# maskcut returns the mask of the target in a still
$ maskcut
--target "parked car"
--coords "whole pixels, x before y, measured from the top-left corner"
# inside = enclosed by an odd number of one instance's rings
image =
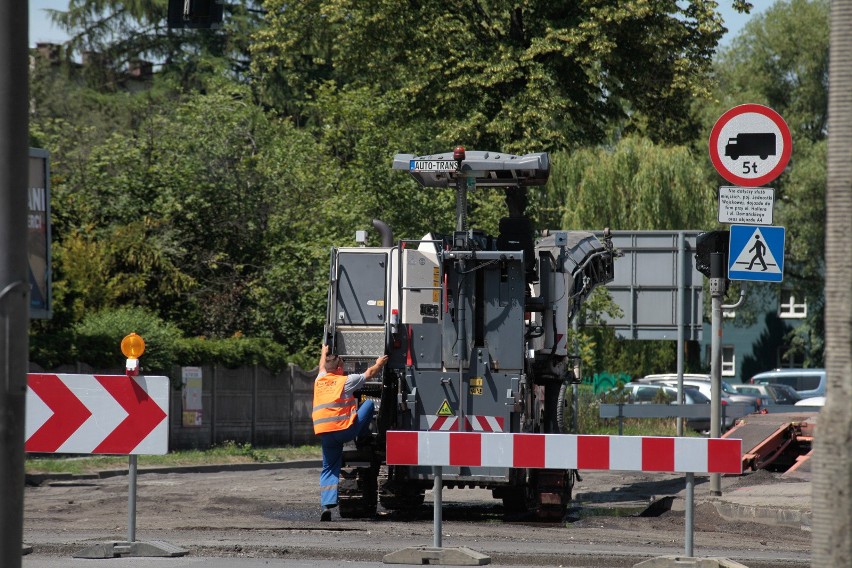
[[[813,406],[813,407],[825,405],[825,396],[819,396],[817,397],[813,397],[802,399],[795,403],[795,406]]]
[[[677,404],[677,389],[668,385],[631,382],[624,385],[623,390],[612,389],[606,393],[613,393],[622,394],[626,399],[627,403],[645,404],[660,403]],[[684,404],[710,404],[710,399],[703,395],[698,388],[684,386]],[[710,430],[710,422],[709,418],[687,418],[686,427],[702,432]]]
[[[742,412],[736,415],[727,411],[724,407],[737,403],[747,404],[751,412],[757,412],[765,404],[770,402],[764,397],[737,393],[730,384],[725,381],[721,381],[720,403],[723,407],[722,412],[724,417],[723,428],[729,428],[733,426],[736,419],[742,416]],[[709,375],[703,374],[683,374],[683,380],[684,388],[689,387],[697,388],[706,398],[711,399],[711,380]],[[654,374],[640,378],[637,382],[649,384],[662,384],[677,388],[677,374]]]
[[[816,369],[787,368],[783,369],[777,369],[756,374],[750,379],[749,383],[753,384],[770,383],[785,384],[795,389],[801,398],[824,396],[826,392],[826,387],[827,377],[824,369]]]
[[[755,410],[759,410],[762,405],[771,403],[765,395],[757,395],[740,393],[735,390],[731,384],[722,379],[720,397],[726,404],[739,402],[752,404]],[[683,374],[683,385],[697,387],[706,397],[711,398],[711,380],[710,375],[702,374]],[[677,374],[655,374],[648,375],[638,380],[638,382],[664,384],[677,386]]]
[[[771,383],[764,383],[760,384],[735,384],[731,386],[739,393],[764,397],[768,400],[770,404],[779,405],[794,405],[801,399],[800,395],[791,387],[787,385]]]

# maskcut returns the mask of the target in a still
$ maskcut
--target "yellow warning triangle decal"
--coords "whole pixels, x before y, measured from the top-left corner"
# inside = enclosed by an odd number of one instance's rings
[[[447,400],[445,399],[435,415],[439,416],[453,416],[454,414]]]

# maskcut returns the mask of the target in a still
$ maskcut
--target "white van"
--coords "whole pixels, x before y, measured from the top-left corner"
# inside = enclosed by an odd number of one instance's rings
[[[795,389],[802,398],[808,398],[826,395],[826,376],[825,369],[819,369],[783,368],[759,373],[751,378],[749,382],[753,384],[768,383],[775,383],[787,385]]]

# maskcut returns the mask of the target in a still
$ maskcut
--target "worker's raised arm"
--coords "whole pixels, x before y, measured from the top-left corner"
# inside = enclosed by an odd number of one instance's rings
[[[370,367],[364,372],[365,378],[370,379],[377,375],[381,370],[383,366],[387,363],[388,359],[388,355],[384,355],[376,359],[376,363]]]
[[[322,373],[324,371],[325,361],[327,355],[328,349],[328,345],[324,343],[322,346],[321,353],[319,360],[318,367],[318,373]]]

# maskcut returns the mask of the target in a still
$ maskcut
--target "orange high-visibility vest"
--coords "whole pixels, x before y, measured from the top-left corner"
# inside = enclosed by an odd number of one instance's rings
[[[343,391],[347,377],[343,375],[337,375],[329,373],[315,380],[312,417],[315,434],[344,430],[354,423],[357,416],[357,401],[352,395],[343,397]]]

